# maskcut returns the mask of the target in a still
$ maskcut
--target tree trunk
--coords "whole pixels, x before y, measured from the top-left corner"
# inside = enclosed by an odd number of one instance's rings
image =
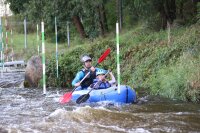
[[[120,22],[119,20],[120,24],[120,29],[122,29],[123,23],[123,16],[122,3],[123,5],[122,0],[120,0],[119,5],[119,10]]]
[[[73,16],[73,21],[82,39],[83,38],[87,38],[87,36],[84,30],[83,24],[81,23],[80,18],[79,16]]]
[[[101,34],[100,32],[101,36],[104,36],[105,32],[103,23],[102,18],[102,16],[101,13],[102,15],[101,11],[100,6],[97,6],[97,10],[99,18],[99,22],[100,30]]]
[[[117,20],[119,23],[119,28],[121,31],[122,25],[122,0],[116,0],[116,10],[117,16]]]
[[[154,7],[160,12],[160,14],[162,21],[162,28],[165,29],[167,28],[167,23],[168,21],[170,25],[172,25],[174,20],[176,17],[176,5],[175,0],[163,0],[165,1],[158,3],[160,4],[156,6],[158,7]]]
[[[175,0],[166,0],[165,3],[165,10],[167,18],[167,20],[170,24],[171,25],[176,18],[176,5]]]
[[[180,18],[183,19],[183,4],[184,4],[182,0],[180,4],[179,15],[180,13]]]
[[[167,27],[167,20],[166,15],[164,11],[164,10],[160,12],[162,23],[162,28],[164,31]]]
[[[108,32],[108,28],[106,16],[105,9],[103,4],[102,4],[98,6],[97,5],[97,10],[99,18],[99,22],[101,34],[101,36],[104,36],[106,32],[107,33]]]
[[[101,10],[100,8],[101,12],[101,17],[103,24],[103,26],[105,33],[108,32],[108,28],[106,15],[105,8],[103,4],[101,6]]]
[[[194,13],[196,16],[197,12],[197,3],[200,2],[200,0],[192,0],[192,2],[194,6]]]

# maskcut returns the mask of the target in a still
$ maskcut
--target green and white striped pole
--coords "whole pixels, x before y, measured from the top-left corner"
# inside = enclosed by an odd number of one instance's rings
[[[38,56],[40,51],[39,38],[39,28],[37,23],[37,38],[38,50]]]
[[[116,26],[116,40],[117,54],[117,79],[118,83],[117,81],[118,85],[118,94],[120,94],[120,67],[119,54],[119,25],[117,21]]]
[[[42,20],[41,25],[42,39],[42,57],[43,71],[43,94],[46,94],[46,80],[45,67],[45,44],[44,39],[45,41],[44,34],[44,23]]]
[[[58,77],[58,48],[57,35],[57,25],[56,16],[55,19],[55,30],[56,44],[56,65],[57,75],[57,79]]]

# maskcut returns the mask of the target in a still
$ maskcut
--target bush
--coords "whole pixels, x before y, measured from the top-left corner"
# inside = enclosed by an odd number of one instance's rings
[[[200,100],[200,81],[199,83],[200,75],[200,62],[199,64],[200,58],[194,58],[191,54],[187,53],[186,53],[181,56],[181,57],[179,61],[175,64],[168,67],[164,67],[161,69],[156,73],[152,75],[149,81],[150,85],[151,93],[157,95],[157,94],[165,96],[171,98],[177,98],[183,100],[187,100],[195,102],[199,100]]]

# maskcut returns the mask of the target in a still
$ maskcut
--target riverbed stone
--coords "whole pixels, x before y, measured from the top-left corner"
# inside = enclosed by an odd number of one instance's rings
[[[25,76],[24,87],[28,88],[29,87],[34,88],[38,87],[40,79],[42,78],[42,61],[40,56],[33,56],[28,60],[27,65],[25,71]]]

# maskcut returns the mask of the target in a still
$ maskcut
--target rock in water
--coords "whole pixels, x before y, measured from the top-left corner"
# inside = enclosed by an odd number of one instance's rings
[[[27,66],[25,70],[25,82],[23,82],[27,84],[24,84],[24,87],[38,87],[38,84],[39,82],[42,77],[42,62],[40,57],[38,56],[32,56],[29,60],[27,64]]]

